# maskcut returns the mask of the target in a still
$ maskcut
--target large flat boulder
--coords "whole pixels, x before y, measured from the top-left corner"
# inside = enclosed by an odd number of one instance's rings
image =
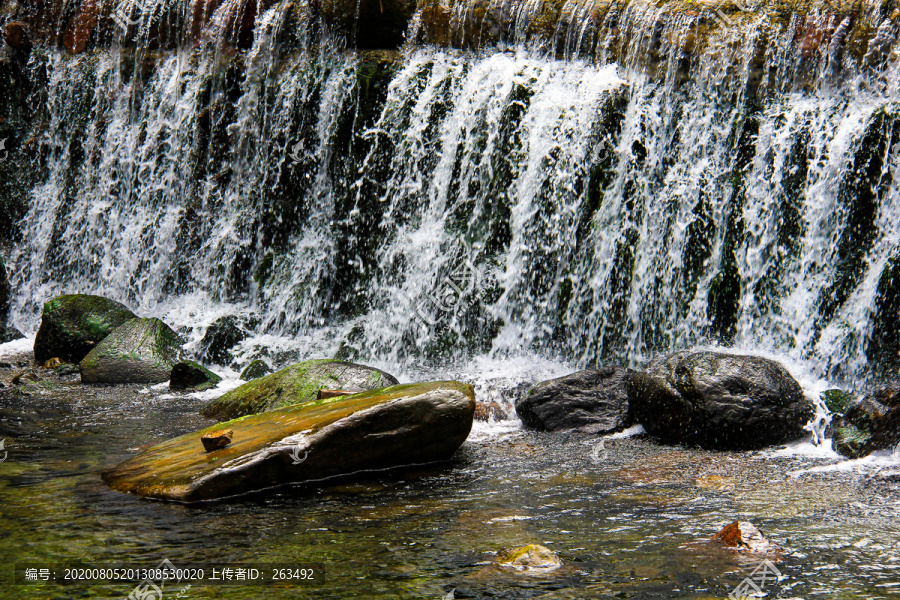
[[[804,427],[814,415],[814,406],[805,396],[799,384],[779,363],[761,357],[733,355],[706,351],[682,351],[652,360],[643,372],[635,372],[628,379],[631,408],[636,419],[648,433],[667,443],[685,443],[713,449],[756,449],[801,438],[805,433]]]
[[[150,498],[189,502],[218,499],[287,484],[314,481],[347,474],[448,460],[467,437],[472,425],[475,406],[474,393],[470,385],[452,381],[399,385],[379,390],[315,401],[236,419],[163,442],[129,459],[102,476],[113,489]],[[202,436],[230,429],[232,439],[226,447],[208,452],[201,441]]]
[[[116,328],[84,357],[79,366],[83,383],[107,383],[111,384],[130,383],[154,384],[169,381],[173,366],[181,360],[181,347],[184,342],[175,332],[159,319],[133,319]]]
[[[100,342],[113,330],[136,316],[122,304],[101,296],[77,294],[59,296],[46,303],[43,308],[41,323],[35,338],[34,351],[36,361],[41,364],[55,357],[71,363],[78,363]]]
[[[609,433],[621,430],[631,425],[626,379],[628,371],[621,367],[607,367],[597,370],[586,370],[538,384],[516,401],[516,411],[525,426],[535,429],[550,431],[577,430],[592,433]]]
[[[331,359],[317,359],[302,362],[249,382],[212,401],[200,410],[203,416],[220,420],[226,420],[315,400],[320,389],[337,389],[353,391],[364,391],[382,388],[400,383],[392,375],[374,368]]]

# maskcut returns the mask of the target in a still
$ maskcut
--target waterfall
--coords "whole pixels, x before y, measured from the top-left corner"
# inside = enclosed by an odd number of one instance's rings
[[[258,335],[244,347],[250,356],[262,345],[291,349],[297,357],[346,356],[410,371],[422,365],[449,364],[474,356],[513,357],[531,353],[583,367],[612,362],[636,364],[657,353],[698,344],[724,344],[776,353],[807,364],[819,376],[851,381],[896,371],[900,201],[900,83],[889,30],[882,31],[859,64],[838,46],[847,29],[833,14],[794,19],[774,32],[766,14],[738,14],[741,26],[723,27],[698,42],[698,17],[663,19],[661,7],[645,2],[619,3],[601,18],[579,2],[564,2],[550,38],[534,33],[546,6],[539,2],[490,4],[474,35],[475,4],[456,3],[449,17],[452,49],[414,43],[435,40],[429,4],[415,16],[403,56],[366,58],[334,39],[314,43],[288,28],[293,4],[284,1],[257,15],[254,41],[244,52],[209,43],[154,53],[120,45],[99,53],[32,55],[30,69],[48,73],[38,183],[30,190],[21,243],[11,256],[15,326],[34,331],[43,300],[63,292],[95,292],[122,301],[140,313],[160,315],[198,338],[211,319],[228,313],[253,314]],[[808,31],[828,29],[833,43],[810,46]],[[288,32],[306,41],[281,44]]]

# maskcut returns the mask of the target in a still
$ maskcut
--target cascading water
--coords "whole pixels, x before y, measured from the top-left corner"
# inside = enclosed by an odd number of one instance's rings
[[[896,367],[896,303],[891,290],[900,255],[896,225],[900,212],[897,57],[866,71],[825,45],[812,68],[800,33],[813,22],[843,34],[830,15],[790,23],[773,39],[766,15],[743,18],[739,27],[724,27],[691,55],[700,22],[697,15],[660,22],[660,6],[637,2],[618,6],[601,21],[582,4],[566,3],[550,43],[533,35],[544,5],[497,3],[487,14],[513,15],[512,25],[481,27],[479,36],[498,43],[481,52],[410,46],[381,97],[360,58],[332,40],[287,51],[280,44],[291,5],[283,1],[258,16],[252,47],[235,55],[215,44],[155,54],[126,48],[75,57],[33,58],[31,68],[48,70],[42,181],[31,190],[21,246],[12,257],[17,327],[34,330],[42,300],[64,291],[105,294],[199,334],[212,319],[226,313],[255,314],[259,336],[243,345],[248,357],[262,346],[291,346],[300,357],[350,355],[406,373],[479,355],[500,358],[535,355],[585,366],[614,361],[637,363],[656,353],[693,344],[721,343],[777,353],[805,363],[818,376],[855,380]],[[456,4],[450,35],[458,45],[476,45],[469,25],[476,5]],[[428,30],[425,8],[414,18],[410,40]]]

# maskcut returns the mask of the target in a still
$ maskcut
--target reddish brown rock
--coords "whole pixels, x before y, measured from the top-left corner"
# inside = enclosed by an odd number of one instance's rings
[[[732,550],[743,553],[766,555],[776,555],[782,552],[782,548],[766,539],[758,528],[750,522],[743,522],[735,521],[725,527],[714,536],[713,540]]]
[[[30,36],[28,31],[28,27],[23,23],[14,21],[6,24],[3,30],[3,35],[4,39],[9,46],[17,50],[21,50],[26,51],[30,50],[32,45]]]
[[[223,448],[227,446],[231,443],[233,435],[233,429],[226,430],[219,430],[207,433],[201,436],[201,441],[206,451],[209,452]]]
[[[79,54],[84,52],[97,25],[100,8],[100,0],[86,0],[81,5],[77,13],[70,20],[65,30],[63,37],[63,46],[72,54]]]
[[[496,402],[477,402],[474,416],[475,420],[482,421],[489,421],[490,419],[499,420],[503,419],[505,416],[505,412],[502,406]]]

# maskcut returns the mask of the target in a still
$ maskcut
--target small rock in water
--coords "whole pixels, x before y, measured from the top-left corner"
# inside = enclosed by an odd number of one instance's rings
[[[731,550],[744,553],[767,555],[774,555],[782,552],[782,548],[766,539],[758,528],[750,522],[743,522],[735,521],[724,528],[714,536],[713,540],[721,543]]]
[[[207,433],[201,436],[201,441],[205,450],[209,452],[223,448],[227,446],[231,443],[233,435],[233,429],[226,430],[220,430]]]
[[[271,373],[272,371],[268,364],[261,360],[254,360],[244,368],[240,375],[240,379],[244,381],[251,381],[262,377]]]
[[[60,357],[55,357],[50,359],[44,363],[42,368],[47,369],[54,369],[66,363],[59,358]]]
[[[198,391],[213,388],[221,382],[221,377],[212,372],[201,365],[193,361],[183,361],[174,365],[171,372],[169,387],[173,390],[181,390],[190,389]]]
[[[499,569],[504,570],[520,572],[527,574],[540,574],[550,572],[560,568],[562,563],[558,556],[551,550],[541,545],[535,544],[530,544],[526,546],[503,551],[495,558],[492,564]]]
[[[506,414],[502,406],[496,402],[477,402],[474,419],[480,421],[488,421],[492,419],[497,420],[501,420],[505,418]]]
[[[12,377],[11,382],[12,384],[17,386],[29,382],[33,382],[40,381],[40,377],[35,373],[33,369],[29,368],[18,373]]]

